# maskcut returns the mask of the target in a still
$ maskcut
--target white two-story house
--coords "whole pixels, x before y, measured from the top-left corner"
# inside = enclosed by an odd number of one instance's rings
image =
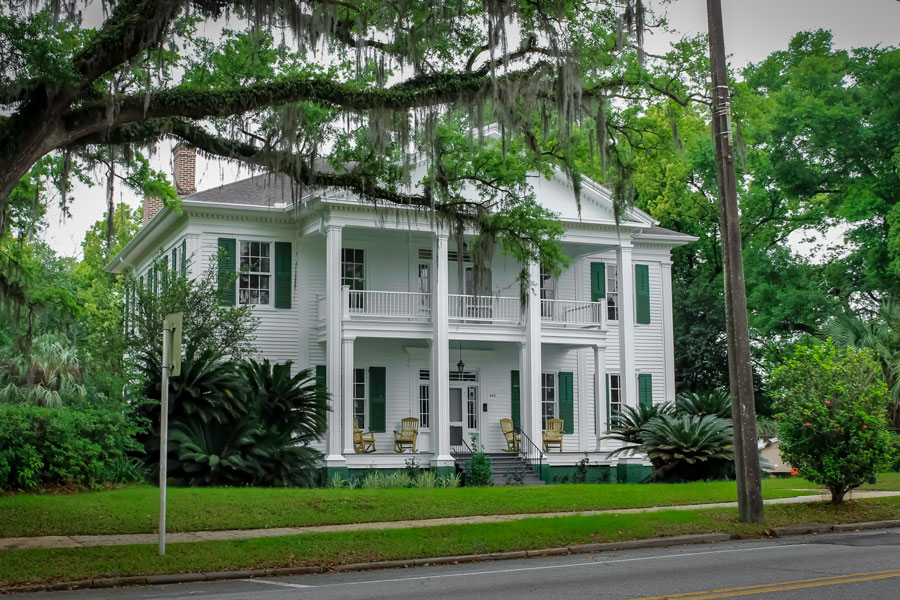
[[[321,190],[296,199],[296,188],[283,176],[263,175],[194,193],[194,151],[179,145],[175,152],[175,181],[182,196],[181,211],[145,205],[145,226],[106,269],[145,275],[161,255],[171,269],[188,261],[191,276],[198,276],[221,249],[225,252],[218,269],[240,272],[232,288],[221,290],[223,304],[252,304],[260,323],[256,338],[259,358],[293,362],[296,368],[315,368],[331,395],[328,430],[321,446],[328,473],[353,474],[354,470],[402,468],[410,453],[394,452],[394,432],[405,417],[418,418],[417,463],[441,470],[454,466],[454,455],[476,434],[488,453],[507,449],[499,419],[511,418],[528,441],[539,447],[547,418],[564,419],[563,449],[542,453],[544,479],[567,473],[586,453],[600,480],[640,480],[646,472],[639,460],[608,457],[615,445],[603,438],[611,413],[626,406],[675,400],[670,250],[696,239],[658,226],[648,214],[632,208],[616,224],[608,190],[585,180],[579,209],[570,183],[562,173],[532,179],[537,201],[558,214],[565,230],[561,243],[572,265],[556,278],[530,264],[531,289],[523,305],[517,278],[522,266],[498,250],[490,262],[490,293],[476,294],[468,243],[459,249],[454,236],[420,212],[379,208],[343,190]],[[356,453],[353,442],[354,420],[362,430],[374,432],[374,452]]]

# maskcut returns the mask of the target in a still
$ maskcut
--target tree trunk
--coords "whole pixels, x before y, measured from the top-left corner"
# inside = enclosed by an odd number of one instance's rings
[[[829,489],[831,493],[831,505],[841,505],[848,490],[842,487],[833,487]]]

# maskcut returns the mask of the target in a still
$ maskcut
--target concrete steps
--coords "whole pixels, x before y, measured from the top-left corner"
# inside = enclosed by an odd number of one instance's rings
[[[522,457],[511,453],[492,453],[488,455],[491,457],[494,485],[543,485],[544,483],[525,461]]]

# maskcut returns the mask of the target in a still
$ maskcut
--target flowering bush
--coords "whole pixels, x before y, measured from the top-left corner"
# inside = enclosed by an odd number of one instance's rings
[[[838,348],[829,340],[822,344],[796,347],[793,356],[773,373],[771,387],[774,397],[778,435],[783,459],[797,469],[800,475],[829,489],[834,504],[841,503],[846,493],[866,481],[888,465],[890,439],[886,424],[888,393],[880,368],[869,351],[860,351],[850,347]]]

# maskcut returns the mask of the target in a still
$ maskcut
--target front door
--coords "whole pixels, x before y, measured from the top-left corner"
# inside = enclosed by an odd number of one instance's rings
[[[478,423],[479,410],[478,391],[477,383],[451,382],[450,393],[450,446],[462,446],[463,441],[471,447],[471,434],[479,434]]]

